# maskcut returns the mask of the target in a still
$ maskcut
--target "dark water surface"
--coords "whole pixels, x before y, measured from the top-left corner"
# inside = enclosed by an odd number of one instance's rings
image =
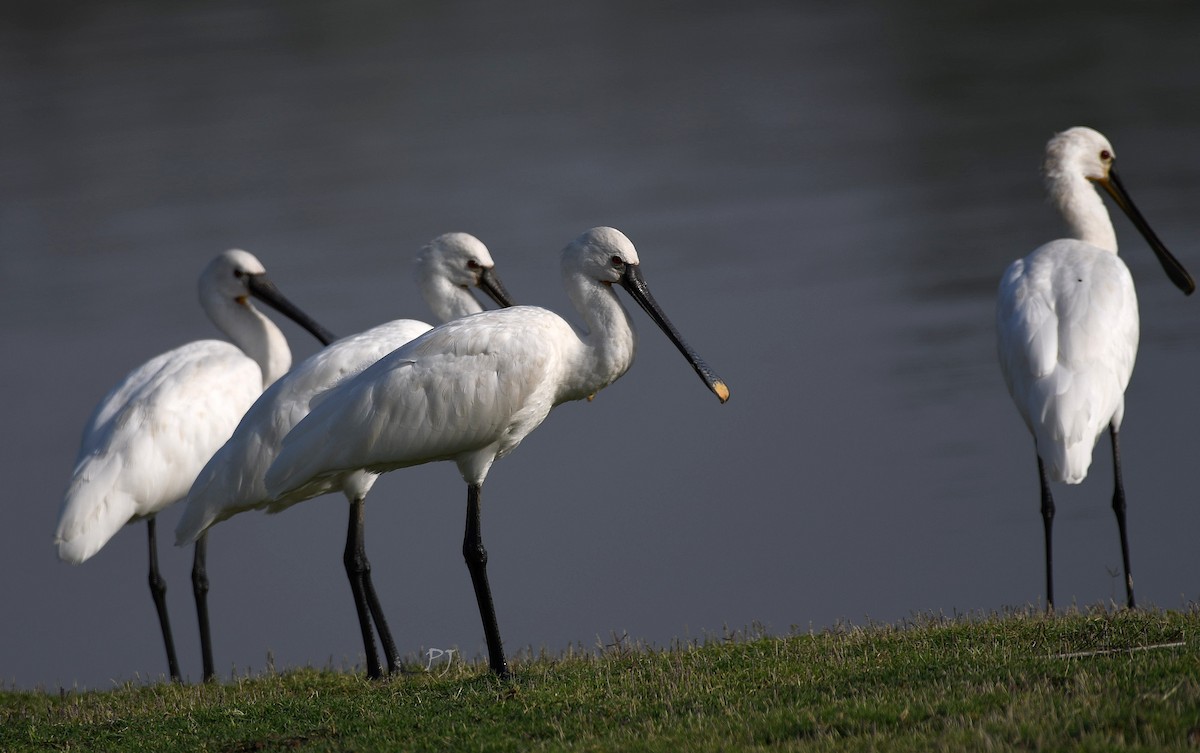
[[[1043,143],[1056,130],[1087,123],[1113,139],[1125,182],[1160,235],[1194,273],[1200,273],[1200,4],[1092,3],[774,3],[217,3],[9,4],[0,13],[0,371],[8,401],[0,456],[6,493],[0,514],[0,682],[21,687],[96,686],[163,675],[166,666],[145,578],[144,526],[124,530],[82,567],[58,564],[50,539],[83,424],[96,401],[135,364],[187,340],[216,336],[195,301],[195,277],[214,253],[237,245],[258,254],[286,294],[340,335],[398,317],[429,318],[409,276],[412,256],[433,235],[464,229],[486,242],[518,301],[568,310],[558,277],[558,250],[588,226],[622,228],[640,249],[645,277],[678,327],[731,386],[732,400],[721,407],[639,310],[640,350],[632,371],[589,403],[562,406],[488,477],[483,526],[501,628],[510,653],[608,641],[614,633],[660,645],[760,622],[776,633],[930,611],[997,610],[1042,597],[1041,529],[1032,443],[1007,395],[994,358],[993,291],[1006,263],[1061,232],[1038,178]],[[1200,595],[1198,455],[1200,304],[1177,293],[1130,224],[1118,217],[1118,235],[1141,296],[1143,339],[1122,435],[1134,573],[1142,602],[1177,608]],[[214,529],[209,550],[214,635],[220,672],[361,662],[361,647],[341,560],[346,502],[331,495],[273,517],[248,513]],[[466,491],[450,463],[385,475],[369,501],[367,542],[381,596],[402,652],[455,647],[472,657],[486,650],[460,547]],[[1059,489],[1056,564],[1059,602],[1089,605],[1122,596],[1106,440],[1084,486]],[[191,552],[166,545],[161,557],[185,673],[201,671],[188,576]],[[315,351],[311,337],[285,323],[297,360]],[[173,531],[179,510],[165,511],[159,529]]]

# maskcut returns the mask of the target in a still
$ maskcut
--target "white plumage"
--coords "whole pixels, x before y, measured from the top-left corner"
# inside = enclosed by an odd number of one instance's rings
[[[1048,243],[1025,258],[1012,263],[1002,282],[998,318],[999,346],[1005,378],[1020,412],[1032,432],[1051,479],[1076,485],[1086,477],[1097,438],[1110,424],[1119,430],[1124,410],[1124,392],[1132,374],[1139,336],[1137,301],[1130,272],[1113,250],[1107,250],[1080,240],[1066,239]]]
[[[263,371],[237,347],[222,341],[208,340],[189,343],[156,357],[129,374],[100,404],[85,431],[54,539],[61,559],[78,565],[92,556],[124,525],[152,515],[185,496],[198,469],[233,430],[244,411],[263,390]]]
[[[311,403],[319,394],[349,378],[400,345],[429,330],[432,326],[415,320],[396,320],[338,340],[302,362],[258,397],[228,438],[199,473],[187,495],[184,511],[176,529],[176,545],[191,544],[210,527],[239,513],[264,507],[272,501],[262,480],[266,469],[273,460],[284,435],[308,413]],[[338,490],[332,486],[321,492]]]
[[[479,494],[492,462],[514,449],[559,403],[588,397],[620,377],[633,361],[635,338],[631,323],[612,286],[622,285],[684,353],[703,380],[724,403],[729,390],[685,344],[652,298],[640,275],[637,251],[625,236],[612,228],[593,228],[566,247],[561,258],[566,290],[585,323],[578,329],[549,310],[525,306],[481,313],[440,326],[393,352],[328,393],[284,439],[282,448],[266,475],[267,491],[284,502],[363,469],[377,473],[438,460],[454,460],[468,486],[468,512],[463,551],[472,577],[488,643],[491,668],[499,675],[508,674],[485,572],[486,557],[479,530]]]
[[[205,340],[189,343],[156,357],[134,370],[101,401],[86,425],[71,481],[64,497],[54,539],[60,559],[79,564],[94,555],[123,525],[145,519],[150,525],[152,580],[155,576],[153,515],[184,497],[202,466],[231,434],[242,415],[264,389],[290,368],[291,356],[283,333],[248,300],[250,296],[260,297],[321,337],[324,331],[283,298],[265,276],[265,269],[253,255],[241,250],[230,250],[216,257],[203,271],[199,284],[201,305],[214,323],[233,341]],[[179,676],[171,647],[167,647],[173,676]],[[163,622],[164,638],[169,642],[169,627]]]
[[[1138,308],[1132,277],[1117,253],[1116,236],[1109,215],[1093,184],[1103,187],[1141,231],[1174,283],[1188,294],[1195,288],[1189,275],[1160,242],[1133,203],[1113,170],[1114,152],[1106,137],[1089,128],[1075,127],[1053,137],[1048,144],[1044,166],[1049,196],[1066,221],[1072,237],[1049,242],[1011,264],[1000,282],[996,316],[999,361],[1011,396],[1035,439],[1042,490],[1042,506],[1046,540],[1047,602],[1053,607],[1051,531],[1054,508],[1047,480],[1078,484],[1086,477],[1098,436],[1108,428],[1112,437],[1116,478],[1114,505],[1120,528],[1125,565],[1128,605],[1134,605],[1129,565],[1117,438],[1124,413],[1124,393],[1132,374],[1139,338]]]
[[[186,507],[176,530],[177,545],[194,541],[213,525],[245,510],[290,504],[327,492],[342,491],[351,503],[350,537],[358,536],[358,541],[349,543],[347,568],[357,570],[349,573],[360,618],[367,616],[361,599],[374,599],[364,553],[351,562],[356,549],[361,549],[361,505],[378,475],[360,471],[289,495],[280,501],[267,492],[263,478],[287,432],[308,414],[313,401],[395,349],[432,328],[424,322],[404,319],[392,321],[340,340],[302,362],[264,392],[243,417],[231,436],[200,472],[187,497]],[[452,320],[484,310],[469,289],[479,287],[501,305],[512,305],[494,270],[494,263],[484,243],[467,233],[448,233],[432,240],[418,255],[415,267],[417,282],[428,305],[441,320]],[[372,606],[390,669],[395,669],[398,660],[380,608]],[[369,674],[376,677],[380,672],[369,623],[361,622]]]
[[[199,473],[188,494],[184,511],[176,530],[176,542],[179,546],[193,541],[212,525],[246,510],[259,509],[281,502],[267,492],[263,479],[285,435],[307,415],[314,400],[358,373],[395,349],[433,328],[423,321],[399,319],[338,340],[296,366],[259,396],[229,438]],[[416,278],[426,303],[439,319],[446,322],[484,310],[468,288],[480,287],[504,306],[511,304],[493,272],[494,263],[485,245],[467,233],[449,233],[432,240],[416,258]],[[363,496],[374,481],[374,474],[366,474],[345,486],[348,495]],[[342,483],[329,483],[308,496],[342,490]],[[309,498],[290,494],[288,504]]]

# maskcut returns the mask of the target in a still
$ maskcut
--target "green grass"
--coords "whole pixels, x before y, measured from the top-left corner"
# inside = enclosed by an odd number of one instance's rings
[[[206,686],[134,685],[98,692],[0,692],[0,751],[247,751],[498,750],[743,751],[1200,750],[1200,608],[1184,611],[1091,611],[1048,617],[1031,612],[965,619],[920,618],[901,625],[842,626],[825,632],[782,637],[740,636],[659,650],[617,645],[598,654],[516,658],[513,682],[497,681],[482,664],[455,663],[430,673],[420,671],[374,683],[355,675],[306,669]]]

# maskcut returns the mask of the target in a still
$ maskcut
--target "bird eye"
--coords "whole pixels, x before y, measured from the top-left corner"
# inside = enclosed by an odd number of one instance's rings
[[[1109,162],[1113,160],[1113,156],[1110,151],[1106,149],[1100,152],[1100,158],[1102,162]]]
[[[473,259],[469,259],[467,262],[467,268],[473,270],[477,269],[481,266],[477,261]]]
[[[614,268],[618,269],[624,266],[624,260],[619,256],[615,255],[611,257],[611,263]]]
[[[243,279],[246,275],[245,271],[236,268],[233,272],[234,277],[238,279]]]

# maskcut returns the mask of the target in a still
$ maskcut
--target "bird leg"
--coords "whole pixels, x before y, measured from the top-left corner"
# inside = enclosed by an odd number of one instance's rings
[[[165,597],[166,589],[166,583],[159,573],[156,540],[156,518],[152,516],[147,519],[149,562],[149,585],[156,608],[162,632],[167,655],[171,679],[177,682],[181,680],[169,619]]]
[[[1041,491],[1041,510],[1044,526],[1045,554],[1046,588],[1047,611],[1052,613],[1054,608],[1052,564],[1052,528],[1055,511],[1055,507],[1048,480],[1046,476],[1042,459],[1039,454],[1038,459],[1038,467]]]
[[[1129,609],[1136,609],[1133,589],[1133,580],[1130,568],[1130,557],[1127,537],[1126,516],[1126,504],[1119,458],[1118,432],[1110,423],[1110,432],[1114,471],[1114,492],[1112,506],[1118,522],[1127,596],[1127,605]]]
[[[397,672],[399,668],[399,660],[397,648],[393,639],[380,603],[372,582],[369,565],[363,574],[363,589],[385,657],[389,674]]]
[[[369,563],[365,555],[362,533],[363,529],[364,507],[361,500],[355,500],[351,505],[345,550],[343,560],[350,584],[362,635],[366,657],[368,678],[375,679],[381,677],[382,673],[375,645],[368,606],[363,585],[364,573],[369,571]]]
[[[374,623],[386,660],[389,674],[397,672],[399,668],[398,652],[391,634],[371,577],[371,568],[365,553],[365,540],[364,527],[365,509],[364,500],[360,498],[351,503],[358,508],[357,513],[352,509],[352,515],[357,519],[356,534],[358,541],[356,545],[357,556],[362,565],[361,575],[362,589]]]
[[[199,626],[203,668],[203,682],[212,682],[215,678],[207,602],[209,583],[206,567],[207,530],[195,541],[192,582]]]
[[[482,542],[480,526],[480,506],[481,484],[468,484],[468,504],[463,549],[463,553],[473,584],[483,624],[489,655],[489,661],[492,671],[501,678],[507,678],[511,676],[504,654],[489,583],[487,578],[486,567],[488,556]]]

